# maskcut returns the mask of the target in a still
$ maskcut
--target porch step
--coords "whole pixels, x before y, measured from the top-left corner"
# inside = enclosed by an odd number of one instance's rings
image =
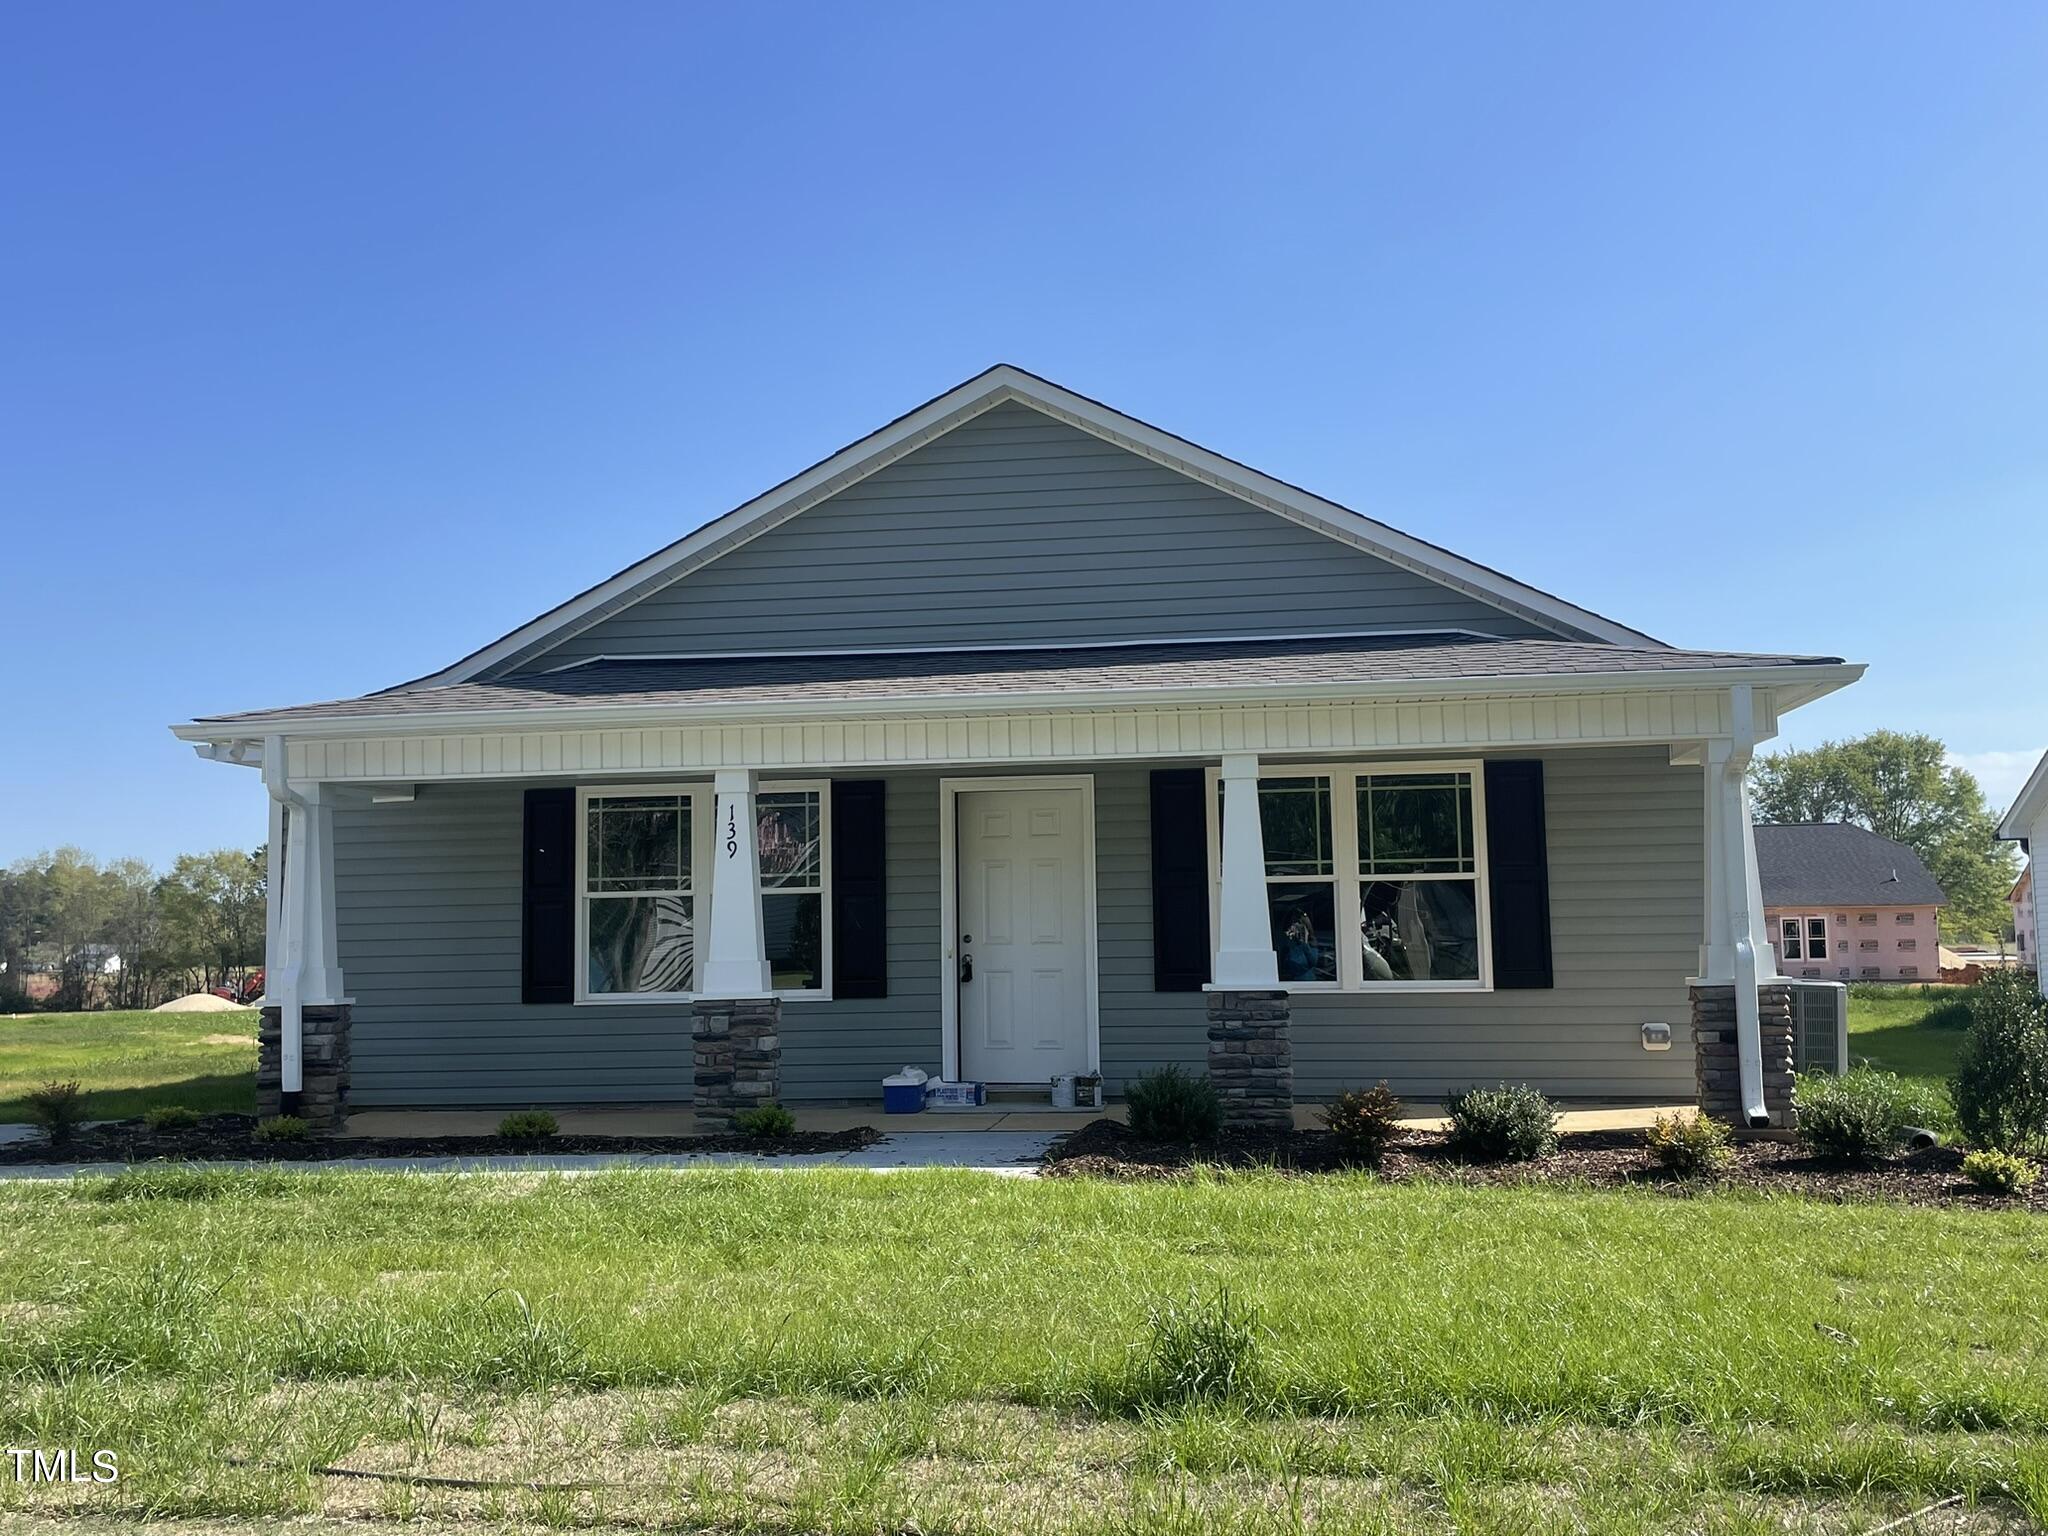
[[[1051,1106],[1050,1088],[1029,1085],[1007,1086],[991,1085],[986,1088],[985,1099],[988,1105],[1034,1105]]]

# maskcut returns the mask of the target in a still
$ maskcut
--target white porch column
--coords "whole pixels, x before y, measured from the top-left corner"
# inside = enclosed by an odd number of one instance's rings
[[[755,800],[756,775],[750,770],[719,769],[715,775],[716,809],[714,818],[709,942],[696,993],[701,997],[729,999],[764,997],[773,992],[761,919],[757,820]]]
[[[1210,985],[1212,990],[1278,990],[1277,958],[1272,943],[1266,892],[1263,844],[1258,796],[1259,761],[1255,754],[1227,754],[1221,760],[1223,799],[1219,924]]]
[[[1699,983],[1733,988],[1740,1101],[1744,1118],[1755,1125],[1767,1122],[1759,985],[1778,974],[1766,936],[1746,779],[1756,742],[1753,695],[1748,685],[1731,688],[1732,738],[1708,741],[1704,755],[1706,924]]]
[[[264,959],[267,992],[274,979],[280,976],[284,962],[284,911],[286,847],[286,808],[281,799],[271,795],[268,802],[268,824],[266,884],[266,925]]]
[[[337,952],[333,862],[333,808],[326,789],[317,783],[295,788],[287,838],[286,862],[288,931],[296,939],[298,1002],[310,1005],[332,1005],[346,1001]],[[287,939],[288,955],[294,945]]]
[[[1697,975],[1700,980],[1725,982],[1733,978],[1733,956],[1730,936],[1729,907],[1724,891],[1725,840],[1723,835],[1724,787],[1730,744],[1724,741],[1709,741],[1702,759],[1703,777],[1704,855],[1703,863],[1704,925]]]

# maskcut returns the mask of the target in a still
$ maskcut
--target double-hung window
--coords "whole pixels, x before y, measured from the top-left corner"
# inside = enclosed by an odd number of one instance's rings
[[[1484,990],[1492,985],[1483,819],[1483,776],[1477,763],[1320,766],[1262,775],[1258,787],[1267,911],[1280,979],[1298,990]],[[1212,932],[1220,902],[1221,784],[1210,798]]]
[[[711,827],[716,801],[711,785],[587,789],[580,793],[578,942],[580,957],[578,1001],[684,1000],[693,995],[709,927]],[[830,995],[830,939],[825,917],[829,884],[829,794],[824,783],[763,785],[756,793],[756,841],[759,858],[763,933],[773,986],[783,996]]]
[[[1780,938],[1780,957],[1781,961],[1825,960],[1829,952],[1828,924],[1824,915],[1806,916],[1788,916],[1781,919]]]

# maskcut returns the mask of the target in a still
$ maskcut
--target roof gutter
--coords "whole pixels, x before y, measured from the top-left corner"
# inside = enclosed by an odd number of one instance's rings
[[[1794,707],[1854,683],[1866,669],[1861,663],[1623,671],[1577,675],[1547,673],[1469,678],[1416,678],[1381,681],[1187,687],[1145,686],[1069,691],[900,694],[874,698],[828,698],[692,703],[569,704],[328,715],[283,712],[197,719],[171,728],[181,741],[218,742],[237,737],[284,731],[296,738],[447,733],[450,729],[600,729],[704,721],[735,724],[796,718],[870,717],[1056,708],[1085,709],[1151,705],[1314,703],[1372,704],[1427,699],[1483,700],[1546,693],[1608,694],[1654,688],[1694,691],[1763,686],[1791,699],[1780,707]]]

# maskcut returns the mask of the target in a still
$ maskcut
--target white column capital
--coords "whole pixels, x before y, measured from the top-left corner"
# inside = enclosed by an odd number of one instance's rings
[[[1255,784],[1261,767],[1256,753],[1232,753],[1223,755],[1220,760],[1219,776],[1225,783],[1247,779]]]
[[[761,913],[757,819],[755,799],[756,774],[750,769],[717,769],[714,775],[715,799],[712,839],[709,937],[696,990],[698,997],[722,999],[758,998],[772,995],[772,977],[767,963]]]

